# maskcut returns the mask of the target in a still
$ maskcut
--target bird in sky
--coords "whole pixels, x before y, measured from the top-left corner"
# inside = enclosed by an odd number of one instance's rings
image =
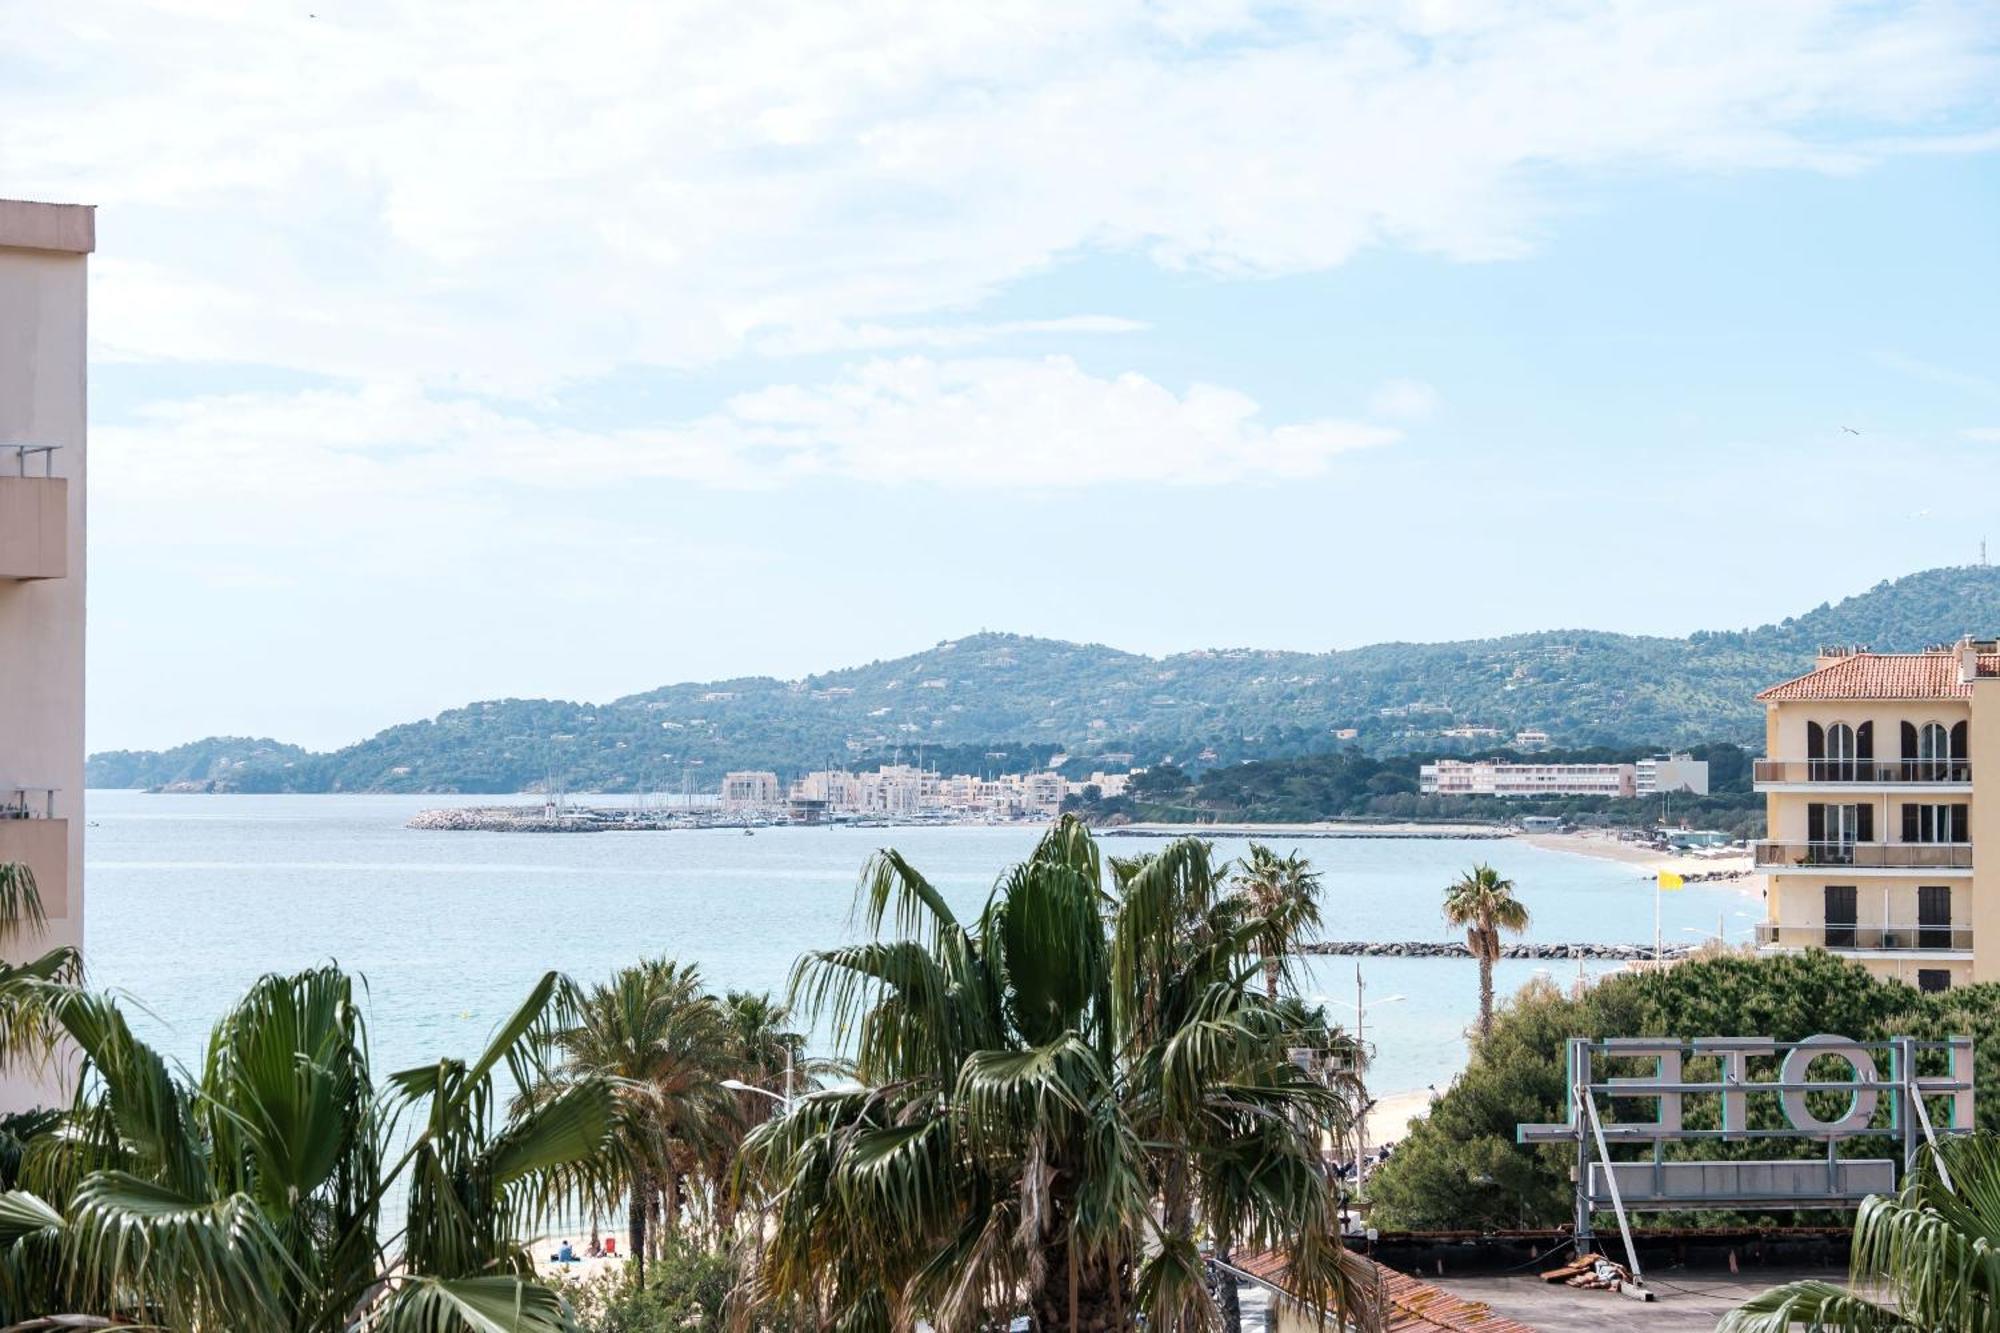
[[[1842,426],[1841,430],[1846,433],[1858,436],[1862,433],[1855,428],[1848,426]]]

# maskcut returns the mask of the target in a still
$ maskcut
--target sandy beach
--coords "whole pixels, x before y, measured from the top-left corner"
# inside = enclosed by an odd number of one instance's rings
[[[1664,853],[1648,844],[1624,840],[1609,831],[1588,830],[1568,833],[1526,833],[1513,835],[1519,840],[1545,850],[1587,856],[1632,865],[1637,876],[1653,877],[1664,871],[1681,875],[1690,881],[1730,882],[1748,896],[1762,898],[1765,877],[1754,872],[1754,862],[1748,849],[1734,848],[1708,853]]]
[[[1394,1093],[1379,1097],[1366,1118],[1367,1139],[1371,1149],[1401,1140],[1407,1133],[1410,1122],[1428,1112],[1433,1093],[1427,1088]]]

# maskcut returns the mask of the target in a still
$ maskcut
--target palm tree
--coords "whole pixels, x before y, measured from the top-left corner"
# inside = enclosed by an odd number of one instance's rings
[[[54,1133],[29,1142],[20,1174],[27,1186],[0,1195],[0,1322],[75,1310],[68,1328],[134,1323],[206,1333],[342,1333],[364,1325],[372,1333],[466,1333],[497,1328],[552,1333],[574,1325],[562,1297],[535,1282],[523,1239],[566,1198],[583,1192],[609,1137],[612,1099],[604,1083],[577,1083],[518,1117],[495,1118],[495,1073],[502,1064],[520,1086],[536,1082],[537,1031],[561,999],[561,978],[547,974],[474,1062],[446,1059],[375,1081],[351,978],[333,968],[262,978],[214,1030],[198,1079],[177,1072],[132,1033],[115,1001],[65,987],[50,1006],[84,1063],[78,1093]],[[384,1226],[385,1201],[401,1190],[401,1217]]]
[[[55,1048],[57,1028],[49,1000],[54,993],[47,983],[74,985],[82,979],[81,958],[75,947],[59,946],[21,964],[0,963],[0,1071],[20,1065],[43,1066]],[[46,933],[46,915],[32,871],[26,864],[0,861],[0,949],[13,950],[22,940],[38,940]]]
[[[651,1215],[657,1210],[667,1239],[678,1229],[685,1182],[710,1155],[735,1107],[723,1087],[729,1032],[721,1007],[703,988],[698,968],[662,958],[627,967],[580,997],[574,1021],[552,1033],[552,1044],[560,1058],[556,1087],[569,1080],[605,1080],[614,1087],[616,1170],[600,1206],[611,1206],[618,1195],[626,1202],[629,1252],[643,1284]]]
[[[752,1133],[745,1151],[774,1191],[774,1222],[743,1293],[751,1307],[805,1307],[836,1328],[875,1333],[925,1320],[947,1333],[1003,1322],[1025,1305],[1040,1329],[1130,1329],[1138,1318],[1166,1333],[1208,1326],[1216,1313],[1203,1281],[1199,1235],[1285,1250],[1305,1301],[1372,1325],[1340,1233],[1317,1142],[1346,1113],[1343,1099],[1286,1058],[1297,1034],[1252,982],[1272,926],[1230,890],[1205,841],[1184,838],[1151,857],[1105,864],[1083,823],[1063,816],[1027,859],[1002,877],[975,922],[963,924],[934,886],[894,850],[872,860],[861,885],[861,914],[875,939],[805,955],[795,972],[794,995],[853,1052],[856,1084],[814,1092]]]
[[[1265,941],[1264,972],[1266,998],[1276,1001],[1287,949],[1311,937],[1321,923],[1318,901],[1320,889],[1319,876],[1297,852],[1281,858],[1264,845],[1252,843],[1235,877],[1234,885],[1250,902],[1252,910],[1271,924],[1271,938]]]
[[[809,1059],[805,1053],[805,1035],[790,1028],[791,1008],[768,993],[729,990],[720,1002],[726,1038],[722,1059],[735,1090],[733,1115],[720,1122],[711,1175],[716,1183],[715,1235],[718,1245],[728,1242],[746,1187],[754,1185],[740,1169],[744,1140],[750,1131],[778,1112],[787,1100],[829,1068],[828,1062]]]
[[[1530,916],[1527,907],[1514,897],[1515,884],[1482,862],[1445,890],[1444,915],[1448,924],[1466,927],[1468,948],[1479,965],[1480,1004],[1479,1034],[1482,1041],[1491,1035],[1494,997],[1492,976],[1494,963],[1501,955],[1501,931],[1518,934],[1529,928]]]
[[[1878,1304],[1842,1285],[1817,1281],[1796,1282],[1764,1292],[1726,1315],[1718,1333],[1782,1333],[1794,1327],[1833,1331],[1987,1329],[2000,1317],[2000,1275],[1991,1258],[2000,1244],[2000,1137],[1979,1134],[1947,1139],[1926,1155],[1897,1196],[1872,1196],[1862,1203],[1854,1227],[1849,1271],[1851,1283],[1879,1285],[1892,1299],[1891,1305]]]

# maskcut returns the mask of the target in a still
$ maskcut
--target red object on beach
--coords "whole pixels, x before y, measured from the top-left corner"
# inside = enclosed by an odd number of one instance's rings
[[[616,1257],[616,1242],[615,1237],[606,1237],[603,1246],[603,1252],[606,1257]]]

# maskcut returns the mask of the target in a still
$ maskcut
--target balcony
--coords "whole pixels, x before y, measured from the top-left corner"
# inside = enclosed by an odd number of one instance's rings
[[[56,446],[0,445],[0,580],[60,579],[67,576],[68,532],[67,479],[53,475],[52,458]]]
[[[35,877],[38,893],[47,916],[54,918],[66,916],[69,866],[69,821],[54,817],[56,789],[0,785],[0,863],[24,863]]]
[[[1828,784],[1845,786],[1876,785],[1903,787],[1969,786],[1972,779],[1969,759],[1858,760],[1834,759],[1777,760],[1761,759],[1753,762],[1753,782],[1758,789]]]
[[[1903,925],[1898,926],[1788,925],[1765,922],[1756,926],[1756,944],[1761,949],[1783,950],[1817,948],[1833,951],[1875,952],[1902,951],[1972,952],[1974,931],[1966,927]]]
[[[1847,868],[1870,870],[1941,870],[1968,871],[1973,867],[1971,843],[1794,842],[1758,842],[1754,848],[1756,868],[1777,871],[1796,869]]]

